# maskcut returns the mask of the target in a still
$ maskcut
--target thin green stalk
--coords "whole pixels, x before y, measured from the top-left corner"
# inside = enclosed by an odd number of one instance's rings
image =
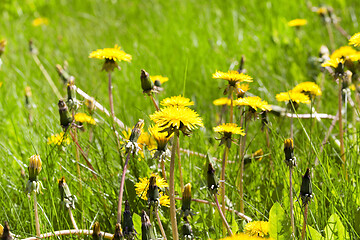
[[[39,237],[40,237],[41,233],[40,230],[40,226],[38,213],[37,200],[36,192],[34,191],[33,190],[34,206],[35,219],[36,229],[36,236]]]
[[[293,139],[294,139],[293,136],[293,112],[291,113],[290,124],[290,138]]]
[[[343,165],[341,166],[343,167],[344,175],[346,178],[347,179],[346,163],[346,159],[344,147],[344,140],[342,114],[342,79],[340,78],[338,78],[339,89],[338,94],[338,106],[339,124],[339,129],[340,147],[340,154]]]
[[[158,105],[153,96],[153,94],[149,94],[149,96],[152,101],[152,102],[158,112],[160,110]]]
[[[295,229],[294,212],[293,202],[292,179],[292,166],[289,166],[289,182],[290,188],[289,193],[290,207],[291,219],[292,233],[295,238]]]
[[[174,178],[175,159],[176,155],[176,151],[179,139],[179,132],[176,132],[174,136],[174,142],[172,147],[171,156],[170,167],[169,186],[170,209],[170,215],[172,230],[173,240],[177,240],[179,239],[178,234],[177,222],[176,217],[175,195]]]
[[[164,240],[168,240],[167,239],[164,229],[162,225],[158,211],[157,207],[156,209],[155,207],[155,213],[159,226],[161,233],[164,239]]]
[[[120,186],[119,197],[118,206],[117,219],[117,223],[121,224],[121,220],[122,206],[122,202],[124,187],[125,179],[125,175],[127,170],[128,164],[128,162],[130,158],[131,151],[129,151],[126,158],[125,164],[124,164],[122,176]]]
[[[229,235],[232,236],[233,234],[229,225],[222,211],[218,201],[216,193],[214,193],[214,196],[215,202],[221,217],[224,224],[225,225]]]
[[[181,159],[180,150],[179,141],[177,141],[177,152],[178,160],[178,164],[180,179],[181,192],[183,191],[184,187],[183,175],[182,170]]]
[[[245,136],[242,137],[241,140],[242,138],[240,149],[241,149],[240,153],[241,163],[239,174],[239,181],[240,199],[240,212],[243,213],[244,213],[244,194],[243,185],[244,167],[244,163],[245,165],[244,158],[245,154],[246,140],[248,129],[248,125],[246,124],[247,120],[245,116],[245,118],[244,123],[246,127],[245,132]]]
[[[301,239],[304,240],[306,235],[306,228],[307,222],[308,208],[308,204],[305,205],[304,214],[304,220],[302,230]]]
[[[223,156],[222,167],[220,180],[221,186],[221,197],[222,211],[225,212],[225,205],[226,207],[225,200],[225,170],[227,162],[229,151],[229,149],[226,145],[224,151]]]
[[[230,109],[230,123],[233,123],[233,104],[234,100],[233,99],[233,90],[231,89],[233,89],[231,86],[230,95],[231,102]]]
[[[108,87],[109,97],[110,109],[112,118],[114,118],[115,115],[114,110],[113,101],[112,88],[112,84],[111,71],[109,71],[108,74]]]
[[[71,208],[69,206],[68,211],[69,209],[69,215],[74,228],[77,230],[78,230],[78,227],[75,220],[73,215],[72,212]]]

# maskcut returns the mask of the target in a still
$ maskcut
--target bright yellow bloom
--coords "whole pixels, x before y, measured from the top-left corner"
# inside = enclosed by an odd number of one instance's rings
[[[37,18],[32,21],[32,25],[36,27],[42,25],[49,25],[49,21],[48,18],[42,17],[38,17],[40,18]]]
[[[144,146],[147,146],[148,150],[152,151],[150,150],[156,149],[157,146],[155,141],[152,137],[148,132],[142,132],[139,138],[138,139],[137,143],[138,143],[142,151],[144,150]]]
[[[222,98],[217,99],[213,101],[213,104],[217,106],[227,105],[231,105],[231,99],[230,99],[226,97],[222,97]]]
[[[3,232],[3,227],[0,223],[0,238],[2,236]]]
[[[240,234],[235,234],[232,236],[230,236],[219,240],[258,240],[265,239],[261,237],[251,236],[247,234],[243,233],[238,233]],[[270,240],[269,238],[268,240]]]
[[[154,83],[157,79],[160,83],[160,84],[164,84],[163,83],[168,81],[169,80],[168,77],[164,77],[160,75],[156,75],[154,76],[150,76],[150,78]]]
[[[0,88],[3,84],[3,82],[0,82]]]
[[[344,59],[340,58],[335,58],[337,59],[330,59],[325,62],[320,66],[325,67],[330,67],[337,68],[339,64],[340,63],[344,64]]]
[[[276,95],[277,102],[278,101],[290,101],[298,103],[303,103],[310,104],[311,101],[310,100],[308,96],[302,93],[291,91],[293,90],[291,90],[287,92],[283,92]]]
[[[65,145],[69,145],[70,143],[70,139],[67,135],[67,137],[65,137],[63,132],[61,132],[61,133],[49,136],[47,140],[47,144],[52,145],[61,145],[63,142]]]
[[[74,117],[76,122],[87,123],[94,125],[96,124],[95,120],[90,116],[85,113],[76,113]]]
[[[267,101],[262,100],[260,97],[254,96],[255,97],[250,97],[240,98],[236,100],[235,101],[235,105],[249,106],[250,107],[256,111],[257,109],[258,108],[262,110],[263,111],[268,111],[272,110],[271,106],[269,105]]]
[[[142,178],[140,178],[138,183],[135,184],[135,190],[137,195],[140,196],[141,199],[146,200],[147,200],[147,192],[149,188],[149,179],[146,177]],[[156,186],[160,188],[164,188],[168,187],[168,184],[165,179],[164,179],[157,175],[153,174],[151,175],[156,177]],[[165,195],[164,195],[162,191],[160,191],[160,196],[159,200],[161,205],[168,207],[170,204],[169,196]]]
[[[40,172],[42,168],[42,162],[40,156],[41,155],[34,155],[29,158],[29,164],[28,168],[29,172],[29,178],[31,181],[35,181],[37,178],[37,176]]]
[[[354,45],[355,47],[360,46],[360,32],[359,32],[355,34],[349,39],[349,45]]]
[[[179,96],[175,96],[163,99],[160,104],[166,107],[166,106],[183,107],[194,105],[194,102],[192,101],[188,98],[182,97],[180,94]]]
[[[353,62],[355,62],[360,61],[360,52],[355,52],[357,53],[348,56],[349,59]]]
[[[203,127],[202,118],[193,110],[189,108],[185,107],[178,107],[171,106],[160,109],[150,116],[151,120],[158,124],[161,129],[167,129],[171,132],[176,129],[177,130],[181,130],[184,134],[188,134],[192,130],[198,127]]]
[[[171,134],[169,137],[167,137],[168,133],[166,132],[160,132],[160,129],[158,125],[155,125],[151,127],[150,126],[149,131],[150,133],[157,143],[158,147],[158,150],[164,150],[166,146],[166,145],[169,141],[172,136]]]
[[[324,15],[327,14],[328,11],[326,7],[319,7],[316,11],[316,13],[320,15]]]
[[[261,161],[263,157],[264,153],[262,149],[258,149],[260,150],[255,151],[252,155],[253,158],[259,161]]]
[[[217,125],[219,126],[213,128],[215,132],[226,134],[238,134],[243,136],[245,135],[244,130],[235,123],[224,123],[220,125]]]
[[[121,50],[120,49],[122,48],[117,45],[116,44],[114,48],[109,48],[99,49],[90,53],[89,58],[106,59],[116,61],[125,61],[130,62],[132,58],[132,56],[128,54]]]
[[[242,82],[252,82],[252,77],[249,77],[251,76],[235,71],[231,71],[231,70],[227,72],[215,71],[217,72],[212,75],[212,78],[217,79],[223,79],[228,81],[230,85],[235,87],[237,83]]]
[[[307,24],[307,20],[305,19],[296,19],[292,20],[288,22],[288,26],[293,27],[297,27],[302,26]]]
[[[351,47],[349,46],[343,46],[333,52],[330,57],[332,59],[343,58],[348,59],[350,55],[353,55],[357,53],[357,51]]]
[[[247,223],[244,229],[245,233],[250,235],[253,236],[264,237],[268,235],[269,233],[269,222],[263,221],[253,221],[248,223]]]
[[[294,92],[298,92],[303,93],[307,95],[316,96],[321,96],[322,94],[322,92],[320,88],[316,83],[312,82],[303,82],[294,87],[292,91]]]

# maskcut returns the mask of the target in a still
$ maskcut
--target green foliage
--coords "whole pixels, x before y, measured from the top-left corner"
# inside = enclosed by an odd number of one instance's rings
[[[270,237],[271,237],[278,240],[286,240],[290,239],[291,234],[291,230],[290,219],[288,215],[286,215],[284,210],[278,202],[276,202],[272,207],[270,211],[269,218],[269,225],[270,225],[269,229]]]
[[[349,236],[349,235],[346,231],[339,217],[336,213],[335,213],[331,215],[325,228],[325,239],[328,240],[341,240],[350,239]]]

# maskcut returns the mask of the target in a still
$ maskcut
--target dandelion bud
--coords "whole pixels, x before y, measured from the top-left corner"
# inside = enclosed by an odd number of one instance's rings
[[[3,228],[0,224],[0,234],[1,240],[12,240],[13,238],[10,233],[10,229],[9,225],[7,221],[5,221],[4,226]]]
[[[142,240],[155,240],[155,239],[152,235],[152,230],[150,220],[148,216],[145,211],[142,211],[141,221],[142,223],[141,229],[142,231]]]
[[[85,104],[87,107],[90,114],[92,114],[95,109],[95,99],[93,97],[89,97],[91,98],[86,99]]]
[[[159,188],[156,184],[156,175],[152,175],[149,180],[149,189],[148,187],[147,195],[149,207],[152,206],[157,207],[159,204]]]
[[[74,77],[69,74],[61,65],[57,64],[56,67],[57,72],[59,76],[63,82],[63,84],[69,83],[70,81],[74,79]]]
[[[137,143],[138,139],[140,136],[144,125],[144,121],[143,119],[139,119],[139,120],[132,130],[131,134],[129,138],[129,142],[127,143],[125,147],[126,148],[126,152],[127,154],[130,150],[133,154],[136,154],[141,149],[138,145]]]
[[[194,239],[194,238],[191,226],[188,221],[186,217],[184,217],[184,220],[185,222],[182,227],[182,239],[187,240],[187,239],[191,240],[189,239]]]
[[[154,84],[152,80],[151,80],[149,75],[146,71],[142,69],[141,72],[141,77],[140,75],[141,82],[141,86],[143,90],[143,93],[149,93],[153,90],[154,86]]]
[[[352,75],[353,75],[351,71],[347,70],[348,71],[345,71],[343,78],[343,84],[342,88],[347,88],[351,85],[352,81]]]
[[[217,193],[217,190],[219,186],[217,181],[216,178],[215,174],[215,170],[212,165],[211,163],[208,164],[207,179],[207,183],[209,191],[213,194]]]
[[[302,182],[300,192],[300,196],[302,200],[303,205],[304,205],[308,204],[313,196],[312,195],[312,186],[310,173],[310,169],[308,167],[306,171],[306,172],[302,178]]]
[[[64,204],[66,208],[70,208],[75,209],[75,203],[77,200],[76,196],[71,194],[71,193],[67,184],[64,177],[63,177],[59,180],[59,184],[58,184],[60,192],[61,199],[61,203],[63,206]]]
[[[184,188],[182,195],[182,205],[181,210],[184,215],[184,217],[186,217],[191,214],[191,197],[192,199],[191,190],[191,184],[189,183],[185,185]]]
[[[71,117],[66,104],[61,98],[58,103],[59,112],[60,116],[60,123],[64,130],[65,130],[69,127],[72,122],[72,117]]]
[[[37,177],[41,170],[42,164],[40,157],[40,155],[34,155],[30,157],[29,162],[29,168],[28,166],[29,174],[29,180],[32,181],[37,181]]]
[[[93,232],[92,236],[93,238],[93,240],[102,240],[103,238],[103,237],[100,231],[100,226],[99,222],[95,222],[92,228]]]
[[[113,236],[112,240],[122,240],[124,239],[121,231],[121,227],[119,223],[117,223],[115,227],[115,232]]]
[[[284,142],[284,144],[285,160],[286,164],[290,167],[292,167],[296,166],[296,159],[293,152],[294,148],[293,141],[293,139],[286,139]]]
[[[135,231],[133,222],[132,218],[132,214],[130,210],[130,206],[127,200],[125,202],[125,209],[123,215],[122,226],[123,230],[123,234],[126,240],[127,239],[133,239],[135,235]]]

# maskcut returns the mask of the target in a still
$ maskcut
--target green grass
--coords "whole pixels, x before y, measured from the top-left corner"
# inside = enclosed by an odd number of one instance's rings
[[[46,190],[39,196],[41,231],[46,232],[72,228],[68,215],[60,206],[57,179],[65,176],[71,190],[79,199],[74,215],[80,228],[90,228],[93,221],[100,221],[102,231],[113,232],[116,221],[117,199],[124,156],[118,154],[116,140],[110,128],[111,120],[99,111],[94,116],[101,121],[94,128],[94,141],[89,145],[88,130],[79,133],[79,143],[84,148],[89,148],[89,157],[98,175],[96,180],[81,157],[82,191],[76,172],[75,143],[63,149],[47,145],[47,137],[62,131],[59,121],[57,104],[58,100],[28,50],[28,40],[32,39],[39,52],[39,58],[65,98],[66,92],[55,70],[55,64],[69,62],[69,71],[77,79],[75,84],[109,108],[106,73],[101,71],[102,61],[87,58],[91,51],[117,44],[134,58],[131,63],[120,62],[121,70],[113,73],[115,113],[127,126],[133,126],[139,118],[145,119],[146,129],[151,123],[149,116],[154,110],[149,98],[143,96],[140,84],[140,69],[144,69],[152,75],[160,74],[171,79],[164,84],[165,90],[158,98],[182,94],[196,102],[194,108],[204,120],[205,128],[195,131],[192,137],[179,137],[182,147],[221,158],[224,147],[219,147],[212,129],[216,124],[220,109],[212,104],[213,100],[222,96],[226,81],[212,79],[211,75],[217,70],[226,71],[232,66],[235,70],[242,55],[246,56],[245,69],[254,79],[250,92],[263,98],[271,104],[277,104],[274,94],[290,89],[300,82],[315,80],[322,86],[323,93],[317,111],[334,115],[337,111],[337,86],[328,74],[322,82],[320,67],[312,62],[310,58],[317,55],[321,45],[330,45],[327,31],[320,17],[310,11],[302,1],[173,1],[60,1],[30,0],[17,2],[8,0],[0,3],[0,39],[5,38],[8,44],[1,58],[3,62],[0,72],[0,130],[1,134],[0,145],[1,174],[0,203],[2,214],[0,221],[9,221],[13,233],[25,238],[35,234],[32,200],[24,192],[28,174],[27,170],[28,158],[34,154],[40,154],[43,161],[43,169],[40,176]],[[314,199],[310,205],[309,225],[320,231],[324,229],[330,216],[337,213],[352,239],[360,238],[359,219],[359,145],[358,123],[352,119],[356,113],[348,107],[348,130],[345,136],[348,177],[347,182],[341,170],[340,151],[334,141],[329,141],[320,157],[320,165],[315,167],[314,160],[331,121],[325,120],[312,126],[311,120],[294,119],[295,152],[298,162],[294,175],[295,198],[299,194],[302,175],[308,167],[312,168]],[[289,214],[288,187],[288,171],[283,159],[283,139],[290,137],[290,120],[269,115],[271,147],[267,148],[264,134],[259,120],[250,122],[247,153],[251,153],[260,148],[270,155],[274,164],[271,169],[269,155],[260,161],[246,165],[245,186],[245,213],[255,220],[267,220],[271,206],[278,201]],[[222,224],[217,212],[207,205],[192,203],[193,210],[198,213],[190,220],[195,236],[200,239],[217,239],[223,237]],[[144,201],[136,197],[133,184],[139,179],[158,171],[156,162],[147,155],[144,161],[131,160],[126,183],[125,199],[129,199],[133,211],[138,214],[147,207]],[[198,157],[182,155],[184,182],[191,182],[193,197],[211,200],[206,189],[206,179],[204,171],[206,160]],[[350,35],[359,31],[360,8],[357,0],[339,1],[326,1],[341,19],[341,25]],[[234,144],[228,159],[237,163],[228,165],[226,190],[230,206],[239,204],[239,195],[235,185],[238,167],[237,148]],[[29,126],[24,101],[24,89],[27,85],[32,88],[33,113],[34,122]],[[309,24],[298,30],[288,27],[287,22],[295,18],[306,18]],[[171,236],[169,210],[162,207],[163,222],[167,235]],[[47,17],[51,23],[47,26],[33,27],[30,22],[38,16]],[[347,40],[333,27],[336,48],[347,44]],[[302,215],[299,204],[295,203],[296,228],[301,229]],[[245,222],[228,214],[227,218],[242,230]],[[300,106],[299,113],[309,113],[309,106]],[[181,192],[177,173],[176,190]],[[219,176],[221,167],[220,162],[215,165]],[[338,138],[337,125],[333,133]],[[236,111],[236,121],[241,116]],[[322,2],[312,1],[315,6]]]

